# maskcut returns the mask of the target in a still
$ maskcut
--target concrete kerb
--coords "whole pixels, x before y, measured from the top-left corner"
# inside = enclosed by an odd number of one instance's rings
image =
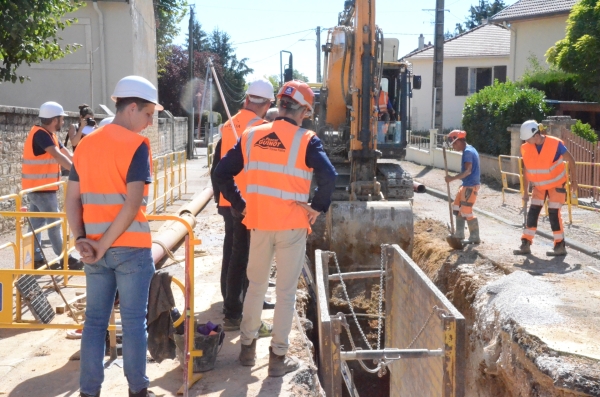
[[[584,244],[580,243],[568,238],[565,238],[566,247],[567,246],[583,253],[596,259],[600,259],[600,251],[594,249]],[[472,209],[476,212],[518,229],[522,229],[523,225],[516,224],[504,218],[484,210],[475,207]],[[443,192],[428,186],[426,189],[426,193],[443,200],[448,200],[448,196]],[[535,234],[551,240],[553,240],[552,234],[543,231],[537,230]]]

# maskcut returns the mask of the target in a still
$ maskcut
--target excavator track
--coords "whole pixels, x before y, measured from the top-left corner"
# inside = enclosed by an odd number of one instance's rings
[[[381,185],[381,189],[384,196],[387,200],[408,200],[412,198],[414,194],[413,187],[413,180],[409,173],[404,171],[400,165],[392,163],[377,163],[377,178]]]

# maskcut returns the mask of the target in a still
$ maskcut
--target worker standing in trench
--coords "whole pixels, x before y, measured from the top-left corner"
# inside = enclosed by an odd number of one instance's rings
[[[244,223],[251,232],[248,272],[249,286],[244,303],[241,327],[241,350],[239,358],[243,366],[254,366],[256,358],[256,340],[261,323],[261,314],[264,296],[267,289],[271,264],[275,253],[277,263],[276,302],[270,348],[268,374],[273,377],[280,377],[299,368],[299,361],[295,358],[286,356],[289,346],[289,339],[295,306],[297,283],[305,260],[306,240],[310,227],[321,213],[328,210],[335,185],[336,172],[324,151],[321,142],[314,132],[299,127],[307,113],[313,111],[314,93],[306,83],[294,80],[283,85],[277,96],[279,100],[279,115],[274,122],[251,128],[245,131],[238,143],[229,151],[216,168],[214,178],[222,193],[234,209],[245,215]],[[243,171],[246,175],[246,195],[243,199],[235,184],[234,176]],[[312,202],[308,204],[313,170],[317,187]]]
[[[466,131],[454,130],[447,136],[454,151],[463,152],[461,160],[461,172],[454,176],[446,176],[445,181],[449,183],[455,180],[462,180],[462,184],[458,191],[453,204],[453,212],[456,218],[456,228],[455,237],[463,240],[465,237],[464,232],[466,220],[469,231],[469,239],[463,242],[469,244],[478,244],[481,242],[480,238],[478,221],[473,212],[473,207],[476,201],[480,185],[480,162],[477,150],[466,142]]]
[[[149,185],[152,181],[151,172],[151,149],[149,139],[139,134],[153,122],[154,111],[164,109],[158,102],[157,90],[151,82],[139,76],[127,76],[117,83],[112,98],[116,103],[117,113],[112,123],[94,131],[79,143],[69,178],[66,200],[67,220],[76,239],[76,247],[85,263],[87,305],[81,345],[80,378],[80,397],[99,396],[104,377],[105,334],[118,288],[123,335],[123,359],[130,397],[154,397],[154,393],[148,391],[149,379],[146,374],[147,335],[146,320],[150,284],[155,271],[151,251],[152,241],[151,232],[145,213]]]
[[[546,198],[548,198],[548,213],[554,240],[554,246],[552,251],[547,251],[547,256],[563,256],[567,254],[564,238],[564,230],[561,212],[561,207],[565,204],[567,191],[565,186],[567,181],[566,170],[564,160],[569,162],[571,190],[576,194],[578,187],[576,176],[576,162],[561,140],[555,137],[541,134],[545,131],[545,126],[534,120],[528,120],[520,126],[520,138],[525,142],[521,147],[521,155],[524,163],[523,182],[524,190],[522,198],[526,206],[529,199],[529,183],[533,186],[531,197],[531,204],[528,211],[526,224],[521,239],[521,245],[519,249],[512,252],[516,255],[525,255],[531,253],[531,245],[537,229],[538,219]]]
[[[267,79],[258,79],[249,85],[243,108],[222,126],[222,136],[215,149],[215,156],[211,169],[211,178],[214,194],[218,207],[218,213],[223,217],[225,225],[225,235],[223,245],[223,256],[220,283],[221,291],[223,298],[223,309],[225,316],[222,327],[226,331],[239,330],[242,317],[243,302],[248,283],[246,275],[249,250],[249,237],[247,227],[242,223],[243,217],[222,195],[212,175],[220,160],[237,142],[239,137],[247,128],[266,123],[263,118],[274,99],[274,90],[272,85]],[[242,172],[235,176],[235,183],[243,197],[245,194],[245,173]],[[263,323],[259,332],[260,336],[270,336],[270,327]],[[235,126],[235,133],[232,125]]]

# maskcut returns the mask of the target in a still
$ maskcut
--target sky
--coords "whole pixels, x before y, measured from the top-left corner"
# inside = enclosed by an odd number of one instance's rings
[[[343,10],[344,0],[290,0],[286,1],[268,0],[255,1],[239,0],[224,0],[219,2],[204,0],[188,0],[195,8],[195,18],[202,26],[203,31],[211,32],[215,27],[230,34],[238,59],[247,58],[246,64],[255,71],[246,78],[248,82],[264,76],[280,74],[280,50],[293,52],[293,67],[308,77],[310,82],[316,82],[316,27],[321,26],[321,44],[325,44],[327,37],[327,28],[337,25],[338,14]],[[385,38],[399,38],[399,53],[400,57],[417,48],[419,35],[424,34],[426,44],[433,41],[435,0],[376,0],[376,23],[383,31]],[[478,4],[478,0],[445,0],[445,30],[454,31],[456,23],[465,22],[470,6]],[[180,25],[180,33],[174,43],[181,45],[186,41],[189,18],[189,11]],[[511,5],[518,0],[505,0],[505,5]],[[288,56],[284,53],[284,65]]]

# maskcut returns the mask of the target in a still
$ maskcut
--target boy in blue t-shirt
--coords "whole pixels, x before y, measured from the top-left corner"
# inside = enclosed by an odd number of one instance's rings
[[[480,165],[479,156],[477,150],[466,142],[466,131],[454,130],[448,136],[450,143],[455,151],[463,152],[461,166],[461,172],[455,176],[446,176],[445,180],[448,183],[455,180],[462,180],[462,185],[457,194],[453,204],[453,211],[456,217],[456,228],[455,237],[464,239],[465,219],[470,232],[469,239],[463,243],[480,244],[478,220],[473,213],[473,206],[476,200],[480,184]]]

